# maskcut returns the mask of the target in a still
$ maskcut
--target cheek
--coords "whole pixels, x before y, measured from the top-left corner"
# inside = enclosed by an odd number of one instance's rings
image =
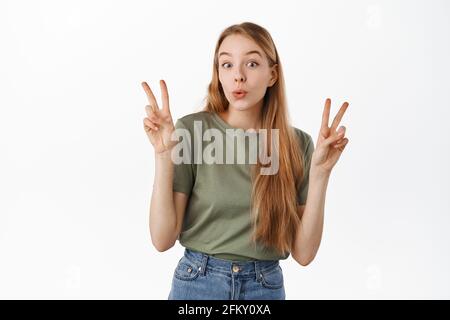
[[[260,95],[264,95],[265,92],[267,87],[267,79],[264,77],[259,77],[254,79],[249,87],[251,88],[252,92],[259,96]]]
[[[229,91],[227,90],[228,86],[228,83],[226,77],[222,74],[224,73],[219,73],[219,80],[222,86],[225,91]]]
[[[268,77],[266,73],[262,72],[255,72],[248,77],[249,86],[250,84],[254,89],[256,91],[260,91],[261,89],[266,87],[268,81]]]

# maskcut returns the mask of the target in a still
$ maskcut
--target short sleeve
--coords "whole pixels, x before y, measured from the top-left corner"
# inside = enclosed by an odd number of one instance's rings
[[[184,161],[179,164],[174,163],[173,186],[173,191],[180,192],[190,195],[195,182],[195,177],[196,169],[195,165],[192,161],[188,161],[191,163],[184,163]],[[191,136],[188,130],[184,124],[181,119],[178,119],[175,125],[175,130],[179,129],[183,129],[178,133],[182,135],[182,139],[189,139],[188,147],[182,150],[180,156],[186,151],[189,152],[189,158],[192,159],[191,154],[191,150],[190,146],[191,144],[190,140]]]
[[[300,205],[305,205],[306,203],[309,184],[309,172],[311,164],[311,160],[314,149],[314,144],[312,139],[309,134],[303,133],[303,137],[299,140],[302,142],[301,149],[304,153],[304,169],[303,180],[300,185],[297,191],[297,203]]]

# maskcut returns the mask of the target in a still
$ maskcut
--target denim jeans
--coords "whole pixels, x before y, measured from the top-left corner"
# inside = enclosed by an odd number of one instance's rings
[[[213,257],[204,253],[195,251],[185,248],[184,256],[179,261],[173,276],[171,289],[168,299],[171,300],[285,300],[285,295],[283,275],[281,267],[278,260],[239,261],[225,260]]]

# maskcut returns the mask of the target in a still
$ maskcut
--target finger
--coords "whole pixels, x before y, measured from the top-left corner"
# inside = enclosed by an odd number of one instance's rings
[[[154,130],[155,129],[155,125],[149,120],[147,119],[149,118],[144,118],[144,126],[147,130],[147,128]]]
[[[148,118],[149,120],[158,125],[161,125],[162,124],[162,120],[152,112],[150,116]]]
[[[158,105],[156,100],[152,92],[152,91],[149,86],[146,82],[142,82],[141,84],[144,89],[144,90],[146,94],[150,105],[154,108],[158,109]]]
[[[327,132],[329,128],[328,129],[329,116],[330,112],[331,100],[328,98],[327,97],[325,104],[322,116],[322,120],[321,129],[323,132]]]
[[[146,132],[152,131],[151,127],[146,123],[146,118],[144,118],[143,121],[143,125]]]
[[[342,143],[343,139],[344,138],[342,138],[338,140],[332,145],[335,146],[339,144]]]
[[[170,114],[169,102],[169,98],[167,86],[164,80],[160,80],[160,84],[162,96],[162,105],[163,103],[162,109],[165,113]]]
[[[159,129],[158,125],[147,118],[144,119],[144,124],[149,127],[153,130],[158,131]]]
[[[341,138],[343,138],[343,134],[344,135],[346,131],[346,127],[344,126],[340,126],[338,130],[337,129],[336,134],[341,136]]]
[[[144,130],[147,132],[152,132],[153,131],[152,128],[145,124],[144,125]]]
[[[337,136],[338,140],[336,140],[333,142],[332,143],[333,146],[339,143],[343,140],[345,136],[345,132],[346,130],[345,126],[341,126],[338,131],[334,131],[334,135]]]
[[[334,136],[338,139],[333,142],[334,144],[342,142],[345,136],[346,128],[345,126],[340,126],[338,130],[336,131],[332,131]]]
[[[344,102],[340,109],[338,113],[335,117],[331,126],[331,130],[335,130],[339,124],[349,104],[348,102]]]
[[[345,131],[345,127],[341,127],[343,128],[343,130],[339,130],[339,132],[331,135],[326,139],[323,142],[324,146],[327,147],[332,144],[336,143],[336,142],[344,137]]]
[[[151,105],[146,105],[145,109],[148,117],[150,118],[152,115],[157,117],[160,118],[160,110],[155,107]]]
[[[334,145],[334,148],[340,148],[344,146],[348,143],[349,140],[346,138],[343,139],[339,142]]]
[[[344,141],[342,143],[335,147],[337,149],[341,152],[343,151],[348,143],[349,140],[348,139],[344,139]]]
[[[146,113],[149,118],[150,116],[153,112],[153,111],[150,105],[146,105],[145,108]]]
[[[153,111],[153,110],[150,105],[146,105],[145,109],[147,114],[148,118],[154,122],[155,122],[159,124],[163,121],[159,118],[158,112]]]

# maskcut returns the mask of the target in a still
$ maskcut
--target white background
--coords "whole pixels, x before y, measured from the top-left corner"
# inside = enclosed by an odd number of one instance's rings
[[[291,258],[281,262],[284,273],[287,299],[383,299],[450,298],[449,136],[450,6],[448,1],[124,1],[10,1],[0,2],[0,299],[167,299],[173,272],[184,250],[179,244],[164,253],[156,252],[151,243],[148,225],[148,214],[154,174],[154,154],[142,126],[147,100],[140,83],[146,80],[160,100],[159,78],[167,81],[172,113],[175,119],[201,108],[212,73],[213,51],[220,32],[231,24],[249,21],[260,24],[270,32],[275,42],[284,68],[290,114],[294,125],[311,134],[316,142],[325,98],[332,98],[332,117],[345,100],[351,103],[341,123],[347,127],[348,146],[332,173],[327,192],[324,233],[318,255],[310,265],[302,267]]]

